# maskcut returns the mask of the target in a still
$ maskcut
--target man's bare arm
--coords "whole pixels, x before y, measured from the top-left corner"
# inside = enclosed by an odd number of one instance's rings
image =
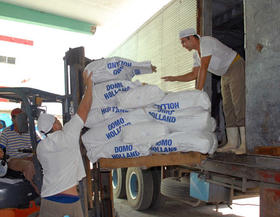
[[[86,70],[85,72],[84,70],[83,75],[85,87],[86,88],[85,91],[83,98],[80,103],[78,107],[77,113],[84,122],[85,123],[92,104],[92,92],[93,90],[92,71],[89,75]]]
[[[197,78],[198,73],[199,69],[199,67],[194,67],[192,71],[192,72],[182,75],[176,76],[168,76],[162,77],[160,78],[164,80],[165,81],[171,81],[171,82],[175,81],[184,82],[188,82],[194,80],[198,79]]]
[[[211,58],[211,56],[205,56],[207,57],[202,57],[201,60],[201,66],[199,71],[198,72],[197,82],[196,89],[201,90],[203,89],[205,82],[208,68]]]
[[[0,158],[1,160],[4,156],[4,153],[2,149],[0,147]]]

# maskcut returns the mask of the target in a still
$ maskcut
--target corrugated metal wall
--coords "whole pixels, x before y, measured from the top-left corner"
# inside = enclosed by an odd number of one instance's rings
[[[253,152],[256,146],[280,146],[280,66],[279,62],[280,46],[279,36],[280,32],[280,19],[279,15],[280,5],[278,1],[247,0],[245,2],[246,50],[246,138],[247,150]],[[264,47],[258,51],[257,47],[258,44]]]
[[[192,57],[193,53],[188,51],[182,47],[178,35],[179,31],[188,28],[197,28],[197,0],[174,0],[156,14],[141,27],[119,47],[109,55],[112,56],[118,56],[131,59],[137,61],[151,60],[153,65],[157,66],[157,73],[146,75],[137,76],[135,79],[151,84],[156,84],[165,91],[177,91],[185,89],[194,89],[194,82],[164,82],[160,77],[168,75],[179,75],[184,74],[192,70],[193,61]]]

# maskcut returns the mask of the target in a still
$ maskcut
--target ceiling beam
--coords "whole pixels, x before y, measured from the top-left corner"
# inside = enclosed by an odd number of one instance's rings
[[[86,22],[57,15],[36,10],[18,6],[11,4],[0,2],[0,18],[3,19],[14,20],[20,22],[29,23],[44,26],[48,26],[48,27],[61,29],[69,31],[78,32],[86,34],[94,34],[95,26],[96,25]]]

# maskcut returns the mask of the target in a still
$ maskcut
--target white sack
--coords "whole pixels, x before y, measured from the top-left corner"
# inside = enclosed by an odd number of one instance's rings
[[[128,80],[130,81],[135,75],[152,73],[151,62],[149,61],[141,62],[137,62],[127,59],[119,57],[112,57],[110,58],[100,59],[92,62],[87,65],[85,69],[86,70],[88,70],[88,73],[93,72],[93,77],[92,79],[94,83],[99,83],[112,80]]]
[[[161,100],[165,95],[165,94],[158,86],[154,85],[142,85],[144,86],[140,86],[136,87],[128,92],[123,92],[117,95],[118,103],[119,107],[124,108],[135,108],[144,107],[157,101]]]
[[[141,144],[148,144],[156,141],[160,138],[167,135],[169,132],[166,126],[162,124],[154,122],[155,121],[150,121],[148,122],[143,122],[128,126],[123,129],[122,136],[122,140],[124,143]]]
[[[194,107],[201,107],[206,110],[211,110],[211,103],[208,95],[204,91],[196,90],[184,90],[186,91],[175,92],[171,92],[166,95],[163,99],[156,103],[155,103],[157,107],[162,109],[165,110],[180,110],[189,108]]]
[[[125,144],[124,145],[121,141],[117,141],[114,143],[109,143],[105,145],[96,147],[92,147],[91,149],[87,150],[87,155],[89,159],[92,163],[95,163],[98,159],[103,158],[112,158],[116,159],[121,158],[134,158],[144,156],[146,156],[150,154],[150,145],[146,144],[139,145]]]
[[[146,122],[151,120],[144,111],[143,109],[137,109],[132,111],[118,116],[110,119],[108,119],[103,122],[96,125],[89,130],[82,136],[82,140],[85,145],[90,144],[103,144],[111,142],[118,140],[122,139],[121,138],[122,129],[127,126],[142,122]]]
[[[132,90],[134,88],[143,85],[138,81],[134,82],[122,80],[113,80],[115,81],[110,81],[98,84],[93,87],[93,100],[92,104],[91,109],[96,108],[102,108],[110,106],[117,106],[118,101],[116,96],[120,93],[123,92],[128,92]]]
[[[215,138],[215,134],[206,132],[176,132],[171,134],[170,134],[160,140],[153,145],[151,147],[151,153],[162,153],[167,154],[171,152],[191,152],[189,151],[199,152],[205,154],[209,152],[214,145],[215,147],[217,143],[217,139]]]
[[[89,128],[93,127],[97,124],[106,120],[128,112],[132,110],[127,109],[123,109],[119,108],[116,106],[107,106],[109,107],[99,108],[95,108],[91,109],[89,113],[86,121],[85,126]]]
[[[200,107],[196,107],[190,108],[183,110],[168,110],[156,109],[152,107],[148,107],[144,109],[150,117],[151,117],[156,121],[161,123],[167,126],[170,131],[175,132],[180,131],[178,132],[201,131],[205,131],[212,132],[214,131],[216,127],[215,120],[213,119],[208,111],[203,109]]]

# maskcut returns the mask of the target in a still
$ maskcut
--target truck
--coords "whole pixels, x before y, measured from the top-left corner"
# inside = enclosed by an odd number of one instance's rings
[[[193,206],[197,206],[201,201],[219,204],[224,201],[230,205],[235,194],[247,194],[256,188],[260,197],[260,217],[279,216],[279,184],[280,180],[279,155],[279,95],[279,71],[277,55],[279,46],[275,36],[279,33],[279,29],[272,26],[278,26],[279,20],[277,13],[280,6],[275,1],[268,2],[248,0],[244,4],[245,43],[246,71],[246,129],[247,155],[237,155],[230,153],[217,153],[212,156],[203,155],[199,153],[177,153],[166,155],[156,155],[131,159],[101,159],[90,169],[90,162],[85,158],[87,177],[82,183],[80,187],[83,200],[83,205],[86,216],[116,216],[113,204],[113,186],[118,197],[126,196],[134,208],[141,210],[160,205],[163,199],[162,195],[186,201]],[[63,120],[67,120],[77,107],[83,88],[80,75],[84,67],[90,60],[84,56],[84,48],[77,48],[67,51],[64,59],[65,63],[65,96],[60,96],[64,99],[63,114]],[[199,19],[201,22],[197,29],[200,30],[201,35],[211,34],[211,14],[209,10],[212,6],[210,1],[198,1],[201,15]],[[206,90],[210,90],[209,94],[212,99],[212,82],[210,78]],[[215,18],[226,23],[220,16]],[[5,88],[0,88],[1,92],[5,92]],[[199,191],[192,191],[198,186]],[[38,107],[36,103],[32,107]],[[31,109],[28,114],[32,114]],[[24,101],[29,104],[28,100]],[[234,9],[238,9],[237,5]]]
[[[195,180],[199,177],[208,182],[208,191],[204,192],[208,197],[205,201],[218,203],[226,199],[230,205],[232,197],[237,193],[248,194],[257,188],[260,196],[260,216],[279,216],[276,200],[278,192],[277,173],[279,168],[277,167],[279,143],[279,129],[277,131],[279,111],[279,97],[271,88],[279,90],[279,80],[276,57],[277,44],[273,43],[271,36],[279,31],[271,26],[278,25],[279,21],[275,11],[279,4],[270,2],[266,3],[258,1],[222,1],[214,0],[210,1],[173,1],[149,20],[114,51],[111,55],[120,55],[140,61],[144,58],[150,58],[154,64],[160,66],[161,76],[170,75],[166,73],[181,74],[190,70],[188,57],[180,53],[176,46],[171,46],[172,41],[178,40],[174,34],[179,34],[174,29],[180,30],[189,27],[195,27],[200,35],[212,35],[238,52],[246,60],[246,132],[247,154],[240,156],[228,153],[217,153],[213,156],[208,156],[196,166],[191,166],[187,163],[183,166],[174,159],[174,165],[167,161],[155,166],[152,159],[143,162],[139,160],[119,162],[119,169],[115,160],[111,164],[109,159],[100,160],[101,167],[117,168],[113,172],[113,184],[116,196],[122,198],[126,196],[130,204],[137,209],[141,209],[146,206],[135,206],[135,202],[130,202],[135,197],[133,189],[128,184],[134,180],[133,175],[125,175],[126,171],[131,170],[126,165],[135,167],[134,174],[138,174],[136,167],[149,168],[150,172],[142,169],[143,173],[153,173],[155,169],[161,171],[161,193],[173,198],[182,199],[182,195],[174,193],[180,181],[180,176],[189,176]],[[213,76],[208,76],[205,89],[212,101],[212,115],[218,123],[217,136],[221,145],[225,143],[226,139],[221,104],[221,97],[219,87],[219,78]],[[155,75],[155,80],[147,76],[143,81],[156,84],[164,89],[167,85],[162,83]],[[186,181],[183,189],[189,188],[194,183]],[[182,61],[185,57],[186,64],[182,67]],[[173,90],[180,90],[176,87],[169,87]],[[214,197],[211,191],[218,192]],[[271,27],[271,32],[264,30]],[[143,183],[139,177],[137,181]],[[146,181],[148,186],[151,181]],[[265,13],[261,9],[265,7]],[[185,66],[185,72],[181,68]],[[188,83],[184,86],[192,86]],[[181,188],[180,192],[184,192]]]

